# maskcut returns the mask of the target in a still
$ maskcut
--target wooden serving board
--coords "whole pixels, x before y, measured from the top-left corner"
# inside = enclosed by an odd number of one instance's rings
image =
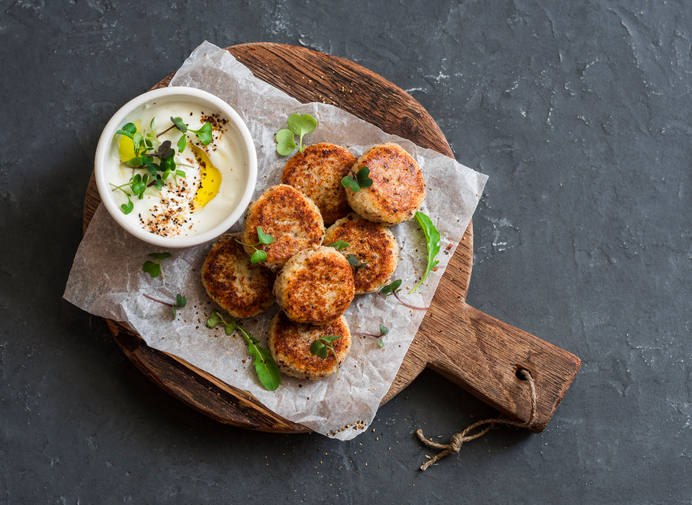
[[[408,385],[427,367],[440,373],[513,420],[528,421],[530,414],[529,385],[517,377],[517,369],[527,369],[535,381],[537,397],[537,412],[532,431],[543,430],[572,382],[581,364],[579,358],[529,334],[505,324],[465,304],[473,262],[473,231],[470,223],[447,268],[430,307],[391,387],[382,401],[383,405]],[[453,153],[436,123],[421,105],[403,90],[370,71],[350,61],[302,48],[274,43],[251,43],[226,48],[234,57],[251,69],[255,76],[273,85],[302,102],[319,101],[337,106],[389,132],[452,157]],[[307,428],[284,419],[266,408],[250,393],[233,387],[177,357],[151,348],[124,323],[106,321],[116,341],[130,360],[148,377],[168,392],[188,405],[221,422],[241,427],[270,432],[293,433],[308,432]],[[85,231],[100,201],[92,173],[83,210]],[[173,75],[156,84],[155,88],[165,87]]]

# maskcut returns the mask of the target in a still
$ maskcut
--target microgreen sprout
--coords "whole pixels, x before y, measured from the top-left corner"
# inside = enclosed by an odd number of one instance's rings
[[[409,308],[417,310],[426,310],[430,307],[421,307],[412,305],[402,301],[398,294],[403,280],[399,279],[385,286],[380,290],[380,294],[383,294],[387,296],[394,295],[399,302],[403,305]]]
[[[269,349],[260,346],[260,341],[254,337],[246,330],[231,318],[227,321],[222,314],[214,309],[206,323],[209,328],[214,328],[220,324],[224,325],[226,334],[231,335],[237,328],[248,344],[248,352],[253,358],[253,362],[257,374],[260,381],[265,388],[270,391],[276,390],[279,386],[281,382],[280,373],[277,365],[271,356]]]
[[[306,114],[302,115],[295,113],[290,115],[287,121],[288,128],[279,130],[276,135],[277,146],[276,149],[278,154],[282,156],[287,156],[291,154],[297,146],[301,154],[304,150],[303,141],[303,136],[316,130],[317,122],[313,116]],[[299,135],[299,143],[295,144],[295,135]]]
[[[248,244],[235,240],[241,245],[253,248],[255,252],[251,255],[251,263],[256,264],[254,263],[262,262],[267,260],[267,254],[264,250],[258,249],[258,245],[267,245],[272,243],[274,239],[271,235],[264,232],[260,226],[257,227],[258,241],[256,244]]]
[[[342,338],[342,335],[335,335],[333,336],[328,336],[320,337],[311,344],[309,349],[312,354],[317,356],[324,360],[327,358],[327,353],[329,349],[333,353],[336,363],[336,374],[338,377],[339,369],[339,362],[338,357],[334,349],[333,344],[334,341]]]
[[[151,300],[159,303],[171,308],[173,313],[174,319],[177,315],[177,310],[186,307],[186,298],[180,294],[177,294],[175,303],[171,303],[163,301],[148,295],[145,293],[142,295]]]
[[[361,262],[359,258],[352,254],[350,254],[345,257],[351,266],[356,267],[357,270],[367,267],[368,264],[365,262]]]
[[[379,334],[361,333],[353,333],[356,335],[370,337],[377,338],[377,343],[379,347],[384,348],[384,343],[382,337],[388,334],[389,330],[388,328],[381,324],[379,326],[380,332]]]
[[[171,257],[171,253],[167,252],[161,253],[151,253],[147,255],[157,261],[147,261],[142,265],[143,272],[148,273],[153,278],[158,277],[161,273],[161,260]]]
[[[331,247],[336,249],[340,251],[345,248],[349,247],[349,243],[342,240],[337,241],[326,246]]]
[[[354,192],[358,192],[363,188],[368,188],[372,186],[373,180],[369,176],[370,171],[368,167],[364,166],[359,169],[355,176],[351,175],[344,176],[341,181],[342,186],[349,188]]]

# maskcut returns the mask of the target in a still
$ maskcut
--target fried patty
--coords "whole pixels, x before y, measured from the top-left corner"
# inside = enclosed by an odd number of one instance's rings
[[[242,233],[242,241],[246,244],[255,244],[259,242],[257,230],[258,225],[266,233],[273,237],[273,243],[266,245],[261,244],[256,247],[265,251],[268,259],[260,264],[276,272],[282,268],[286,261],[297,252],[303,249],[321,244],[325,230],[324,224],[318,208],[313,201],[291,186],[285,185],[278,185],[269,188],[254,202],[250,204],[245,216]],[[245,246],[245,250],[250,257],[255,251],[253,247]]]
[[[275,278],[274,274],[268,270],[256,264],[251,264],[250,259],[245,252],[243,246],[237,243],[236,239],[240,239],[240,234],[225,234],[220,237],[212,247],[203,265],[201,272],[203,284],[210,298],[233,317],[238,318],[245,318],[254,316],[264,311],[274,303],[274,298],[272,290]]]
[[[363,219],[355,213],[351,214],[333,224],[326,232],[324,244],[328,246],[333,243],[340,241],[348,242],[349,246],[340,250],[345,256],[352,255],[356,256],[360,262],[365,263],[364,267],[355,269],[355,295],[375,292],[386,285],[397,267],[399,250],[396,240],[392,232],[386,226]]]
[[[281,372],[287,375],[303,379],[319,380],[335,373],[337,369],[335,355],[329,350],[325,360],[311,353],[310,348],[311,344],[320,337],[341,335],[342,337],[333,341],[333,347],[338,357],[339,365],[343,363],[349,354],[351,343],[351,335],[346,321],[343,316],[336,319],[325,325],[318,326],[291,321],[283,311],[279,311],[271,321],[268,338],[268,343],[271,354]]]
[[[370,171],[369,176],[373,181],[372,186],[368,188],[362,188],[356,192],[349,188],[345,188],[348,203],[356,213],[368,220],[389,225],[397,224],[411,219],[422,204],[426,195],[425,184],[422,172],[414,159],[399,145],[392,143],[385,143],[376,145],[367,150],[357,161],[351,170],[353,176],[363,167],[368,167]]]
[[[355,291],[352,267],[343,255],[333,248],[319,247],[301,251],[289,259],[277,277],[274,287],[274,293],[278,303],[290,319],[301,323],[324,324],[342,315],[349,306],[354,296]]]
[[[345,148],[334,144],[326,143],[321,143],[308,146],[302,153],[299,152],[290,159],[285,166],[280,181],[295,188],[313,200],[319,209],[326,224],[330,224],[350,213],[351,209],[346,199],[346,194],[340,180],[348,174],[349,170],[356,161],[356,157]]]

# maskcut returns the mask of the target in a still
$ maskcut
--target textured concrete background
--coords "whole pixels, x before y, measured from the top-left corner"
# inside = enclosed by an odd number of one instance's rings
[[[150,2],[0,0],[0,141],[0,503],[302,503],[589,503],[648,504],[692,502],[692,341],[691,135],[692,9],[687,2],[486,0],[460,2],[411,0],[389,1]],[[193,48],[206,39],[220,46],[257,41],[272,41],[304,46],[353,60],[408,90],[436,119],[461,162],[491,176],[475,217],[475,261],[469,304],[575,353],[585,363],[545,433],[532,435],[517,429],[497,429],[423,474],[416,470],[428,454],[412,436],[418,426],[442,439],[494,411],[430,371],[381,410],[371,431],[346,444],[316,436],[269,435],[225,427],[180,404],[146,379],[123,356],[103,323],[60,300],[81,232],[82,203],[100,130],[121,105],[176,70]]]

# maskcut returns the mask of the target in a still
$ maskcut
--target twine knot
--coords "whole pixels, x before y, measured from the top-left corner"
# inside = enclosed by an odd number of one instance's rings
[[[501,417],[493,419],[488,419],[476,422],[459,433],[454,434],[451,438],[449,444],[439,444],[425,438],[421,429],[416,430],[416,434],[421,442],[430,447],[441,450],[441,451],[426,462],[419,468],[423,471],[447,455],[454,453],[458,453],[464,443],[480,437],[484,435],[498,424],[527,428],[530,428],[533,424],[536,416],[537,404],[535,386],[534,380],[528,370],[523,369],[519,369],[518,373],[523,379],[528,381],[530,389],[531,413],[528,422],[522,422],[513,421]],[[472,431],[484,425],[488,425],[477,433],[472,435],[467,435]]]

